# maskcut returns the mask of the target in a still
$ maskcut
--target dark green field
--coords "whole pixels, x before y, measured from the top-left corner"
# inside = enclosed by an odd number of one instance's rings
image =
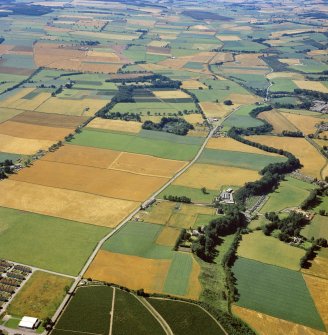
[[[224,333],[218,325],[209,315],[196,305],[191,304],[182,302],[165,300],[153,299],[148,300],[163,317],[169,325],[175,335],[183,335],[187,334],[192,335],[223,335]]]
[[[233,272],[237,280],[237,288],[240,296],[237,305],[270,315],[279,318],[304,325],[324,331],[325,327],[317,311],[311,296],[301,273],[276,266],[268,265],[255,261],[239,257],[235,263],[233,268]]]

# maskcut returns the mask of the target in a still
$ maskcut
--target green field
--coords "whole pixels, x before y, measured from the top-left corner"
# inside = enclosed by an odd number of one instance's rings
[[[274,85],[270,87],[270,91],[273,92],[290,92],[290,93],[294,92],[295,91],[293,90],[298,88],[296,84],[291,80],[286,78],[276,78],[271,81],[273,84]]]
[[[110,314],[112,304],[113,288],[106,286],[90,286],[92,287],[79,288],[55,326],[55,330],[51,333],[57,335],[64,335],[68,331],[86,333],[105,334],[109,334]]]
[[[237,288],[240,296],[237,305],[289,321],[301,324],[324,331],[325,328],[312,299],[301,273],[283,268],[265,264],[255,261],[243,258],[238,258],[233,267],[233,272],[237,280]]]
[[[300,259],[305,255],[305,250],[295,247],[289,245],[289,244],[282,242],[278,239],[273,237],[264,235],[262,231],[256,231],[249,234],[242,235],[242,240],[238,248],[238,255],[242,257],[258,261],[264,263],[282,267],[287,268],[293,270],[299,270],[300,267],[299,264]]]
[[[210,222],[211,221],[218,218],[218,215],[199,214],[198,214],[196,221],[193,227],[199,227],[208,225]]]
[[[137,299],[136,297],[129,293],[116,289],[115,298],[114,312],[113,325],[113,335],[128,335],[132,334],[139,335],[149,334],[160,335],[164,335],[165,333],[163,329],[159,323]]]
[[[4,162],[6,160],[12,160],[14,163],[18,158],[22,157],[20,155],[8,153],[0,152],[0,162]]]
[[[176,185],[170,185],[163,191],[158,195],[158,198],[163,199],[164,196],[172,195],[177,196],[186,196],[190,198],[191,198],[192,202],[197,203],[212,203],[214,197],[218,195],[218,191],[212,190],[207,190],[207,191],[206,195],[201,189],[192,188]]]
[[[224,126],[233,127],[231,126],[243,128],[251,127],[255,127],[263,125],[263,122],[250,116],[249,113],[253,110],[255,106],[253,105],[245,105],[247,106],[243,106],[230,115],[223,123]]]
[[[321,237],[324,238],[328,239],[328,220],[327,216],[322,216],[318,214],[312,219],[311,223],[306,226],[302,229],[301,234],[309,239],[313,237],[316,239]]]
[[[186,335],[184,334],[195,335],[203,334],[210,335],[221,335],[225,334],[213,318],[199,307],[196,305],[177,301],[173,301],[157,299],[150,299],[148,300],[163,317],[170,327],[175,335]]]
[[[265,47],[262,45],[258,43],[250,41],[225,41],[224,43],[223,50],[240,51],[251,51],[258,52],[264,49]]]
[[[270,194],[270,196],[268,200],[261,209],[261,213],[270,212],[275,212],[280,211],[286,208],[299,206],[305,198],[309,195],[310,191],[314,189],[315,185],[311,184],[289,177],[288,177],[283,181],[281,182],[278,188],[275,192]]]
[[[149,139],[141,136],[130,135],[119,133],[104,132],[92,130],[85,130],[76,136],[71,142],[72,144],[86,146],[96,147],[106,149],[151,155],[164,158],[179,160],[190,160],[195,156],[199,149],[199,145],[192,144],[176,143],[174,141],[166,140]],[[190,137],[186,137],[183,139],[186,143],[190,138],[190,143],[193,143],[194,138]],[[168,135],[175,139],[177,135]]]
[[[187,290],[189,285],[189,281],[192,270],[192,255],[187,253],[175,252],[164,284],[164,292],[168,294],[182,296],[188,294]]]
[[[168,259],[172,257],[173,253],[172,249],[169,247],[158,245],[155,242],[163,227],[164,226],[149,223],[139,222],[134,222],[132,221],[127,224],[103,244],[102,249],[112,252],[148,258],[163,259]]]
[[[315,212],[318,213],[319,213],[319,211],[323,209],[324,211],[325,209],[327,213],[328,211],[328,196],[323,196],[325,197],[318,197],[318,198],[320,202],[314,209]]]
[[[286,158],[281,156],[279,157],[250,153],[243,152],[222,150],[212,149],[205,149],[202,153],[197,163],[220,165],[237,167],[259,171],[260,170],[271,163],[283,162],[286,161]]]
[[[0,207],[0,253],[3,258],[44,269],[72,275],[77,275],[90,255],[99,240],[110,231],[108,228],[100,227],[52,217]]]

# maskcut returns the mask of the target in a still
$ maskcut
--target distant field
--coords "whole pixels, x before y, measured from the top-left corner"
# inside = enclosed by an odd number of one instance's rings
[[[213,318],[212,318],[198,306],[192,304],[176,301],[172,301],[157,299],[150,298],[148,300],[163,317],[167,321],[173,332],[177,335],[185,335],[187,331],[187,333],[191,335],[197,335],[201,334],[212,335],[223,335],[224,333]]]
[[[284,130],[291,131],[297,131],[297,128],[290,122],[286,118],[283,114],[275,110],[271,110],[271,111],[264,112],[259,114],[258,118],[265,120],[273,126],[273,132],[277,134],[281,134]]]
[[[152,155],[158,157],[180,160],[191,160],[197,153],[199,146],[195,144],[191,139],[190,144],[184,143],[175,143],[168,140],[156,139],[149,139],[144,137],[121,134],[116,133],[100,132],[92,130],[85,130],[71,142],[76,145],[89,146],[107,149]],[[189,137],[185,137],[184,142],[188,142]],[[171,138],[176,138],[173,134]]]
[[[115,294],[115,298],[113,326],[113,334],[118,335],[127,335],[131,334],[142,335],[146,334],[151,330],[151,334],[158,335],[164,335],[165,333],[158,321],[154,318],[148,310],[140,303],[136,297],[131,294],[117,289]]]
[[[77,275],[97,243],[109,230],[105,228],[93,226],[47,216],[29,213],[6,208],[0,207],[1,218],[0,227],[0,252],[3,258],[41,268],[67,274]]]
[[[233,267],[233,272],[237,280],[237,288],[240,295],[237,305],[251,309],[279,318],[308,326],[320,330],[325,330],[323,323],[317,311],[301,273],[278,267],[243,258],[239,258],[235,263]]]
[[[301,115],[289,113],[282,113],[282,115],[298,129],[307,135],[315,133],[317,129],[316,125],[321,124],[319,123],[323,120],[322,119],[310,116],[305,115]]]
[[[43,320],[48,317],[52,317],[65,295],[66,294],[65,289],[71,286],[74,280],[63,276],[58,276],[44,272],[36,271],[15,297],[8,307],[7,311],[11,314],[17,316],[23,316],[27,315],[38,318]]]
[[[236,151],[232,151],[213,149],[205,149],[199,159],[198,163],[208,164],[212,164],[224,166],[228,166],[254,170],[258,171],[271,163],[281,162],[286,161],[286,158],[281,156],[267,156],[264,151],[263,154],[259,154],[251,153]]]
[[[139,122],[130,121],[114,120],[98,118],[96,118],[89,123],[88,122],[87,128],[102,129],[108,130],[125,132],[132,133],[138,133],[141,129],[141,125],[143,125]]]
[[[279,186],[277,190],[269,195],[269,199],[264,205],[261,210],[261,213],[270,212],[275,212],[280,211],[286,208],[299,206],[302,202],[309,194],[311,190],[315,189],[315,185],[295,179],[296,178],[287,177],[285,180],[281,181]]]
[[[273,265],[282,267],[287,268],[293,270],[299,270],[300,266],[299,265],[300,258],[305,255],[305,251],[299,248],[293,247],[283,242],[276,238],[269,236],[265,236],[262,231],[256,231],[249,234],[242,235],[242,240],[238,248],[238,255],[242,257]]]
[[[224,121],[223,125],[226,126],[232,127],[232,126],[244,128],[251,127],[255,127],[259,126],[263,124],[263,122],[257,119],[251,117],[249,114],[255,106],[251,105],[250,105],[243,106],[239,109],[233,113]]]

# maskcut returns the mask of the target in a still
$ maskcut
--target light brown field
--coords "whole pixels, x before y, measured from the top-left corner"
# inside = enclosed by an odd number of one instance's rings
[[[204,120],[201,114],[187,114],[189,115],[184,115],[183,118],[188,122],[192,124],[201,124],[205,121]]]
[[[324,120],[317,118],[311,116],[294,114],[295,113],[282,113],[283,116],[298,129],[304,133],[306,135],[315,133],[317,129],[315,126]]]
[[[318,254],[311,263],[311,267],[308,269],[301,269],[304,274],[316,276],[323,278],[328,279],[328,250],[326,249],[321,249],[318,253]]]
[[[228,97],[228,99],[232,100],[233,103],[236,104],[240,105],[245,104],[252,104],[257,102],[261,99],[252,95],[232,93]]]
[[[37,112],[48,113],[52,113],[68,115],[79,116],[89,116],[93,115],[100,109],[105,106],[107,102],[106,100],[94,99],[87,98],[78,100],[68,99],[63,99],[56,97],[52,97],[44,102],[41,106],[36,109]]]
[[[156,224],[160,224],[164,225],[167,224],[172,214],[172,211],[175,209],[176,205],[174,202],[164,201],[160,201],[162,202],[157,202],[153,205],[149,209],[144,211],[140,211],[137,215],[138,218],[143,221]]]
[[[0,206],[46,215],[102,226],[114,228],[131,212],[139,206],[139,203],[135,202],[104,197],[75,191],[49,187],[17,181],[11,179],[1,182],[0,187],[0,191],[2,195],[0,198]]]
[[[11,108],[11,107],[14,103],[22,98],[35,89],[33,88],[21,88],[23,89],[16,90],[16,93],[11,95],[5,99],[0,101],[0,107],[6,107]]]
[[[323,322],[325,325],[326,329],[328,329],[328,280],[326,279],[321,278],[307,275],[303,275],[303,277],[309,290],[311,294],[317,309],[318,310]]]
[[[138,122],[131,121],[115,120],[114,120],[99,118],[98,117],[94,119],[86,126],[89,128],[93,128],[118,131],[133,133],[138,133],[141,129],[142,123]]]
[[[165,279],[169,269],[171,261],[169,260],[149,259],[135,256],[112,253],[104,250],[100,250],[91,264],[84,276],[86,278],[91,278],[97,280],[118,284],[136,290],[142,288],[147,292],[162,293]]]
[[[38,94],[38,95],[31,99],[27,99],[21,98],[15,101],[6,106],[15,109],[23,109],[28,111],[32,111],[36,109],[38,107],[44,102],[51,97],[51,94],[46,92],[42,92]]]
[[[181,230],[170,227],[164,227],[159,235],[156,240],[156,243],[160,245],[169,246],[174,246],[180,233],[180,231]]]
[[[148,45],[148,46],[155,47],[162,47],[162,48],[167,46],[168,44],[168,42],[164,41],[152,40],[154,41],[151,41]]]
[[[256,171],[252,170],[243,169],[232,167],[204,164],[195,164],[176,180],[173,184],[178,185],[196,188],[200,188],[205,187],[212,190],[219,189],[223,185],[243,185],[245,182],[252,181],[259,179],[259,175]]]
[[[246,67],[267,67],[266,63],[260,58],[263,54],[256,54],[251,53],[249,54],[240,54],[235,56],[235,58],[236,62],[232,63],[231,66]]]
[[[39,160],[31,168],[22,170],[17,174],[12,176],[11,179],[50,187],[54,187],[83,192],[125,200],[142,201],[158,189],[167,182],[167,178],[151,176],[140,175],[132,173],[114,170],[110,170],[91,167]]]
[[[320,173],[321,168],[326,164],[324,157],[319,154],[319,153],[306,139],[302,138],[281,137],[275,136],[250,136],[249,139],[253,141],[280,149],[288,151],[294,154],[300,161],[304,166],[301,170],[304,174],[314,177],[321,178]]]
[[[200,88],[207,89],[207,86],[199,81],[197,80],[186,80],[182,82],[182,86],[181,87],[185,89],[198,89]]]
[[[325,335],[326,333],[305,326],[280,319],[255,311],[234,305],[232,305],[232,310],[233,314],[240,318],[245,322],[251,326],[259,335],[321,335]]]
[[[154,94],[157,98],[162,99],[181,99],[190,98],[190,96],[184,92],[179,90],[174,90],[176,91],[153,91]]]
[[[43,140],[56,141],[63,140],[69,133],[74,132],[74,129],[62,128],[58,128],[43,126],[11,121],[7,121],[0,124],[0,134],[4,134],[7,135],[21,138]]]
[[[132,153],[122,152],[118,157],[112,164],[107,167],[110,169],[116,169],[121,171],[125,171],[138,174],[156,176],[165,178],[169,178],[171,177],[185,166],[188,162],[174,160],[164,159],[146,155]]]
[[[286,64],[291,66],[294,65],[299,65],[301,64],[300,59],[292,58],[287,58],[283,59],[279,59],[279,61]]]
[[[216,55],[211,59],[210,64],[214,64],[220,62],[231,62],[233,61],[233,57],[232,53],[228,52],[218,52],[220,53],[216,53]]]
[[[56,309],[60,304],[65,295],[65,288],[66,286],[70,287],[73,281],[72,279],[63,276],[59,276],[40,271],[36,271],[27,282],[15,297],[8,307],[8,312],[12,314],[20,316],[27,315],[45,320],[48,317],[52,317]]]
[[[261,150],[255,147],[251,146],[245,144],[228,137],[221,137],[217,138],[211,138],[208,142],[205,148],[216,149],[231,151],[237,151],[251,153],[261,154],[271,156],[279,156],[279,155]]]
[[[42,160],[53,162],[88,166],[107,169],[113,162],[121,153],[117,151],[92,147],[81,146],[71,145],[65,145],[58,150],[49,153],[42,158]]]
[[[232,107],[224,105],[223,103],[206,102],[202,102],[201,101],[200,106],[205,114],[208,118],[220,118],[226,116],[235,106]]]
[[[8,120],[23,112],[22,110],[18,110],[6,108],[1,108],[0,106],[0,123]]]
[[[228,64],[227,67],[222,67],[222,70],[223,74],[229,75],[232,74],[248,74],[261,75],[265,76],[266,75],[268,71],[267,68],[263,67],[257,67],[249,68],[247,69],[236,66],[231,66],[229,62],[229,66]]]
[[[199,264],[195,259],[193,256],[192,271],[189,280],[189,284],[188,291],[187,295],[184,297],[194,300],[199,300],[200,295],[203,289],[200,283],[199,278],[201,272],[201,268]]]
[[[88,60],[95,62],[110,62],[114,63],[116,62],[120,62],[120,57],[114,53],[110,52],[105,52],[93,50],[91,50],[87,52],[87,57],[91,59]]]
[[[265,120],[273,126],[273,133],[280,134],[285,130],[292,131],[297,131],[297,128],[290,122],[285,118],[284,114],[277,112],[279,111],[272,110],[270,111],[264,112],[259,114],[258,117],[260,119]]]
[[[216,37],[222,41],[237,41],[241,40],[239,36],[237,35],[217,35]]]
[[[291,72],[271,72],[273,73],[269,73],[267,76],[268,79],[283,78],[295,79],[302,80],[304,79],[304,76],[302,74]]]
[[[0,134],[0,152],[15,153],[17,154],[28,155],[36,154],[35,153],[40,150],[47,150],[52,144],[53,146],[53,141],[46,140],[28,139],[21,138],[8,135]]]
[[[299,88],[307,90],[311,90],[320,92],[324,93],[328,93],[328,87],[321,83],[322,82],[314,81],[298,80],[294,80],[294,82]]]

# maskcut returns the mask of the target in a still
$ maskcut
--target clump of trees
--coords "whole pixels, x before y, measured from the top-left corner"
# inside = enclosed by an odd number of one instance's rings
[[[142,128],[148,130],[152,130],[165,132],[172,133],[177,135],[186,136],[189,131],[190,130],[194,129],[194,126],[185,120],[181,118],[173,117],[163,117],[159,123],[156,123],[152,121],[148,120],[143,123]]]
[[[300,131],[293,131],[283,130],[282,133],[283,136],[290,137],[304,137],[304,134]]]
[[[169,196],[165,195],[164,196],[164,200],[172,201],[173,202],[190,203],[191,203],[191,198],[190,198],[186,196],[182,196],[168,195]]]
[[[141,119],[140,114],[134,113],[130,113],[126,112],[126,113],[115,112],[111,112],[105,115],[107,119],[119,120],[130,121],[134,121],[141,122]]]

